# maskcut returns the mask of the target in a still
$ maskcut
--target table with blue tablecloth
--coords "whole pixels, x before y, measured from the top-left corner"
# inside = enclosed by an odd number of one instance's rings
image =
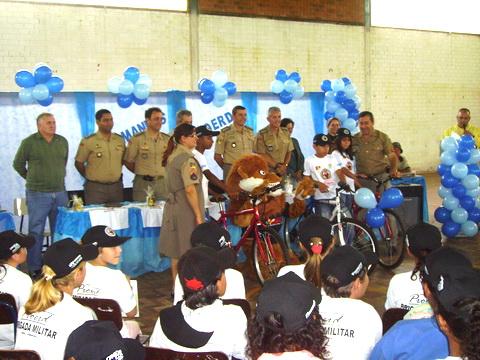
[[[53,242],[69,237],[79,241],[87,229],[95,225],[104,225],[112,227],[119,236],[132,237],[122,245],[122,254],[121,261],[118,267],[127,275],[135,277],[150,271],[157,272],[162,272],[170,267],[170,259],[159,255],[158,248],[162,212],[157,207],[150,208],[143,204],[126,204],[120,208],[107,208],[95,206],[85,207],[83,211],[74,211],[68,208],[59,208]]]
[[[15,223],[12,214],[8,212],[4,211],[0,212],[0,232],[1,232],[9,230],[15,230]]]
[[[422,209],[423,221],[428,223],[429,219],[429,214],[427,198],[427,188],[426,181],[424,176],[420,176],[416,176],[406,177],[393,179],[391,182],[392,186],[401,185],[407,185],[416,184],[422,186],[422,197],[423,201],[422,202],[423,206]]]

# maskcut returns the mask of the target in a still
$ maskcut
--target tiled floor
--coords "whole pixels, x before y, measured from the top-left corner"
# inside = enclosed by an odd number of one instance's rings
[[[138,278],[140,309],[141,316],[138,320],[140,323],[144,334],[151,334],[160,309],[171,305],[170,292],[172,288],[172,283],[169,270],[162,273],[150,273],[143,275]],[[380,314],[383,313],[383,308],[387,286],[389,281],[393,274],[410,270],[414,267],[412,260],[406,257],[402,264],[397,268],[393,270],[385,270],[378,265],[370,277],[370,285],[365,300],[374,306]],[[447,240],[450,245],[460,248],[469,253],[476,266],[480,266],[480,250],[478,241],[479,237],[478,235],[474,238],[458,238]],[[439,224],[433,222],[433,211],[440,205],[441,199],[437,196],[437,191],[439,184],[439,178],[435,173],[425,175],[427,181],[428,201],[431,222],[438,226]],[[253,306],[260,290],[260,289],[250,264],[246,264],[239,269],[243,272],[246,279],[247,297]]]

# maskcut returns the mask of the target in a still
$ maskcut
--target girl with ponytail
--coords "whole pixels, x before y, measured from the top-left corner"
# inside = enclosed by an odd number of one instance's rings
[[[15,349],[23,349],[34,350],[39,353],[42,359],[62,360],[66,343],[70,333],[85,322],[96,318],[92,311],[76,302],[72,297],[73,290],[82,284],[85,276],[85,262],[94,259],[98,256],[98,249],[92,245],[82,246],[71,239],[64,239],[51,245],[44,255],[44,263],[41,278],[33,284],[29,299],[19,311],[17,327],[17,335]]]

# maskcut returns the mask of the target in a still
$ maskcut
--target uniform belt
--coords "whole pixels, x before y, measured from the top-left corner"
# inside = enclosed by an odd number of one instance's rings
[[[163,176],[153,176],[145,175],[141,178],[143,178],[143,180],[148,181],[153,181],[163,178]]]
[[[116,184],[120,182],[120,179],[114,182],[101,182],[89,180],[87,179],[88,182],[91,183],[105,185],[111,185]]]

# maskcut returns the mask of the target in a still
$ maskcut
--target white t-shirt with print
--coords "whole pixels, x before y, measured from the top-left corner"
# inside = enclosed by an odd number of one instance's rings
[[[374,308],[369,304],[361,300],[346,298],[333,298],[326,296],[322,296],[322,300],[319,306],[319,311],[324,321],[325,333],[328,338],[327,350],[330,352],[330,358],[337,360],[341,360],[368,359],[373,348],[381,337],[383,329],[381,318]]]
[[[15,298],[16,306],[18,310],[26,303],[29,297],[32,285],[32,279],[26,274],[12,266],[4,263],[4,267],[0,266],[0,293],[7,293],[11,295]],[[13,349],[14,345],[14,324],[0,324],[0,349]]]
[[[338,150],[334,150],[331,155],[334,159],[337,170],[342,168],[346,168],[351,172],[355,174],[356,172],[356,167],[355,160],[353,160],[347,157],[344,157]],[[355,190],[355,184],[353,179],[347,176],[345,176],[347,185],[353,190]],[[337,183],[339,182],[339,178],[336,174],[335,180],[336,178]]]
[[[71,333],[85,322],[89,320],[96,320],[96,317],[92,310],[77,303],[68,293],[63,293],[63,299],[53,306],[44,311],[35,313],[29,315],[25,314],[24,306],[20,309],[17,327],[17,335],[15,349],[30,350],[36,351],[40,356],[42,360],[63,360],[65,347],[68,338]]]
[[[234,269],[225,269],[226,285],[226,289],[225,294],[220,298],[225,299],[246,299],[245,287],[244,280],[242,273]],[[184,292],[177,273],[175,281],[174,293],[174,297],[173,304],[177,304],[179,301],[183,300]]]
[[[197,331],[204,332],[214,332],[205,346],[193,349],[181,346],[169,340],[163,332],[159,319],[157,319],[152,335],[151,334],[149,345],[154,347],[170,349],[175,351],[190,352],[203,352],[218,351],[227,354],[230,358],[233,356],[239,359],[246,359],[245,351],[247,344],[246,330],[247,328],[247,319],[241,307],[234,305],[223,305],[221,300],[216,300],[211,304],[194,310],[189,308],[183,302],[181,309],[184,318],[188,325]]]
[[[398,308],[409,310],[421,304],[427,303],[427,300],[424,295],[422,286],[418,274],[416,280],[411,280],[412,271],[394,275],[391,279],[388,287],[385,305],[385,309]]]
[[[335,191],[336,187],[335,172],[336,168],[334,159],[331,155],[327,155],[321,158],[315,155],[315,154],[310,156],[305,159],[304,168],[304,175],[309,176],[315,181],[321,182],[328,186],[329,190],[328,192],[323,193],[318,189],[315,190],[314,199],[318,200],[323,199],[333,199],[336,195]]]

